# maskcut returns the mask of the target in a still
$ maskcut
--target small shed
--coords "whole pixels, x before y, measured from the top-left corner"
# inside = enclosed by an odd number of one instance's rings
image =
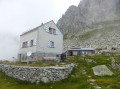
[[[93,48],[72,48],[68,50],[68,55],[71,56],[77,56],[86,55],[90,55],[95,54],[95,49]]]

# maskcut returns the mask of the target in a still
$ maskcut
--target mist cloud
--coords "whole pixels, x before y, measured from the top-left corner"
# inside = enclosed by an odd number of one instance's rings
[[[11,57],[13,57],[17,58],[17,54],[19,49],[19,37],[11,34],[9,33],[4,33],[0,34],[0,42],[1,40],[0,45],[0,60],[13,60],[13,58]]]

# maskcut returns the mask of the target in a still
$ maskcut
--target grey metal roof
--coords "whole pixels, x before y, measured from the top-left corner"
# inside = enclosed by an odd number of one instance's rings
[[[38,30],[39,27],[41,27],[46,24],[52,21],[55,22],[52,20],[44,24],[41,24],[41,25],[37,27],[24,32],[19,36],[22,36],[28,33],[32,32],[36,30]]]
[[[68,49],[71,50],[96,50],[93,48],[70,48],[72,49]]]

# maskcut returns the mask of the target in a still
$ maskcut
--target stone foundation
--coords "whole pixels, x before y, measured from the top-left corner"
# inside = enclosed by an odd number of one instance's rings
[[[27,81],[34,83],[34,82],[37,83],[42,82],[46,83],[59,81],[64,79],[67,78],[73,69],[74,68],[74,64],[65,65],[60,67],[61,66],[57,66],[43,67],[34,67],[24,66],[20,66],[6,65],[0,64],[0,70],[4,72],[6,75],[20,80]]]
[[[27,61],[31,62],[44,60],[44,57],[56,57],[56,56],[56,54],[52,54],[44,53],[34,53],[29,57],[28,58],[27,54],[18,54],[18,58],[20,62],[29,62]],[[56,58],[55,62],[57,59],[58,58]]]

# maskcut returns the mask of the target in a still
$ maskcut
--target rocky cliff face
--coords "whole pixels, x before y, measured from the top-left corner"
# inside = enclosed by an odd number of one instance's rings
[[[118,48],[120,35],[119,29],[120,25],[120,0],[82,0],[78,6],[79,7],[74,6],[70,6],[66,12],[58,22],[57,24],[60,29],[62,29],[62,31],[65,35],[66,40],[64,41],[66,47],[65,48],[73,46],[77,46],[88,47],[92,46],[96,48],[102,47],[106,48],[107,47],[109,48],[113,46],[117,45]],[[70,42],[71,45],[66,45]],[[69,39],[71,37],[74,39]],[[77,40],[76,41],[76,42],[73,41]],[[114,41],[113,39],[114,37]]]
[[[70,6],[66,12],[65,15],[63,15],[61,19],[58,21],[57,25],[58,25],[61,30],[62,28],[62,32],[65,33],[72,33],[73,35],[74,31],[77,32],[78,31],[80,26],[78,25],[81,25],[79,14],[79,8],[75,6]],[[74,29],[75,28],[75,30],[71,30]],[[68,31],[68,29],[69,29],[69,30]]]
[[[120,19],[120,0],[84,0],[77,6],[79,7],[74,6],[70,6],[66,12],[58,22],[57,24],[64,33],[68,33],[69,35],[69,32],[73,32],[71,33],[78,32],[79,30],[83,30],[83,26],[84,28],[87,24],[88,25],[99,22],[104,21],[112,20],[116,20]],[[74,28],[74,32],[73,30]]]
[[[84,21],[86,24],[90,24],[103,21],[111,20],[115,20],[120,19],[120,0],[83,0],[79,5],[78,7],[80,11],[80,14],[83,14],[82,15],[82,16],[80,15],[80,19],[81,18],[84,17]]]
[[[72,47],[89,47],[98,48],[102,49],[101,48],[105,50],[111,50],[113,48],[120,48],[120,20],[116,20],[112,21],[107,21],[95,24],[90,26],[86,28],[86,32],[83,33],[79,35],[68,37],[65,39],[64,40],[64,45],[65,49],[68,49]]]

